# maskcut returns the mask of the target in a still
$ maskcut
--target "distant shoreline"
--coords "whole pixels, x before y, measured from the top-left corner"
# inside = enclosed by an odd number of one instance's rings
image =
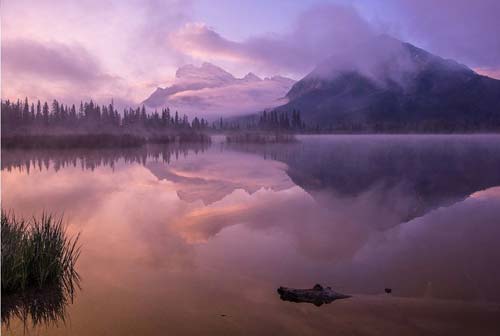
[[[120,148],[139,147],[148,143],[159,144],[182,143],[192,142],[201,143],[208,143],[211,141],[210,136],[204,133],[186,132],[187,133],[179,132],[180,133],[162,134],[145,134],[123,133],[98,133],[56,134],[13,134],[1,136],[1,149],[60,149],[83,148],[97,149],[100,148]]]
[[[10,134],[1,136],[1,149],[61,149],[84,148],[92,149],[107,148],[125,148],[138,147],[148,144],[204,143],[208,144],[212,142],[212,136],[224,136],[227,143],[254,143],[258,144],[275,143],[294,143],[304,136],[420,136],[461,136],[500,135],[500,132],[467,132],[453,133],[435,132],[431,133],[417,132],[387,132],[383,133],[371,132],[357,132],[303,133],[244,130],[227,132],[185,132],[161,134],[119,133],[82,133],[70,134],[66,133],[56,134]]]

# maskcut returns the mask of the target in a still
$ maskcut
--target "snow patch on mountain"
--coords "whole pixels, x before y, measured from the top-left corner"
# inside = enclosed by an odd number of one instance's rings
[[[282,76],[267,77],[263,79],[250,72],[242,78],[237,78],[223,69],[210,63],[204,63],[200,66],[184,65],[178,69],[172,85],[164,88],[158,88],[142,103],[150,108],[159,108],[166,107],[190,115],[208,118],[216,118],[222,116],[232,116],[250,113],[277,106],[287,102],[285,95],[296,81]]]

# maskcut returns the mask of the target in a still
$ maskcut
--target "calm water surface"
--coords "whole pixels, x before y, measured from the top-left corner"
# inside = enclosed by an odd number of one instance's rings
[[[64,335],[139,335],[330,334],[347,335],[430,334],[499,334],[500,326],[500,136],[304,136],[295,144],[230,146],[216,141],[210,146],[162,146],[128,150],[2,151],[2,207],[30,217],[45,210],[63,214],[71,234],[81,233],[82,254],[76,266],[83,280],[72,304],[68,306],[65,319],[34,327],[15,320],[1,330],[7,334]],[[279,286],[310,287],[319,282],[355,297],[319,307],[280,301],[275,289]],[[382,293],[386,286],[394,289],[391,296]]]

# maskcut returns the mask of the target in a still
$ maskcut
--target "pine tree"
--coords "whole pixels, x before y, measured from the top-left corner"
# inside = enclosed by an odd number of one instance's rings
[[[49,124],[49,107],[46,101],[43,106],[42,112],[43,120],[43,124],[46,126],[50,125]]]
[[[33,122],[35,121],[35,108],[34,103],[31,104],[30,117],[30,121]]]
[[[41,104],[40,100],[38,100],[36,108],[36,115],[35,119],[37,120],[37,123],[41,123],[42,121]]]
[[[22,116],[22,120],[26,123],[29,123],[30,118],[29,107],[28,99],[26,96],[23,108]]]

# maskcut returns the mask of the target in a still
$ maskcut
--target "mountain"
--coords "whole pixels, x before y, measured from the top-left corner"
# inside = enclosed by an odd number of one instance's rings
[[[215,85],[222,85],[227,84],[235,80],[234,76],[221,68],[214,65],[210,63],[205,62],[199,67],[189,64],[182,67],[177,70],[176,74],[176,78],[181,80],[185,82],[198,83],[205,83],[210,86]]]
[[[249,82],[259,82],[263,80],[261,79],[257,76],[251,72],[250,72],[241,79],[242,81]]]
[[[158,88],[142,103],[150,108],[168,107],[174,110],[178,110],[183,113],[212,118],[217,118],[221,116],[235,116],[281,105],[286,102],[285,95],[295,82],[291,79],[279,76],[262,79],[250,72],[242,78],[237,78],[221,68],[209,63],[204,63],[200,66],[188,65],[180,67],[176,72],[175,80],[171,86],[163,88]]]
[[[407,129],[428,131],[441,130],[500,129],[500,81],[478,74],[469,68],[452,60],[444,59],[412,45],[387,36],[381,36],[361,44],[350,50],[342,50],[327,59],[306,76],[295,84],[287,94],[288,103],[276,108],[282,111],[300,110],[306,123],[312,126],[318,125],[320,128],[374,130],[402,130]]]

